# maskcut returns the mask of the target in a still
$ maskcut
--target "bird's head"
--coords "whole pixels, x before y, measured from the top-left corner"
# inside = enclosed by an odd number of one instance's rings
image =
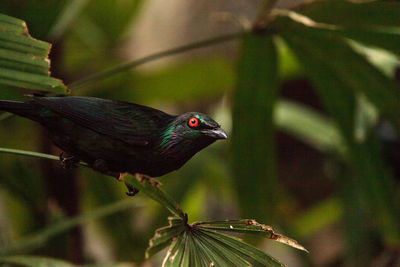
[[[198,112],[189,112],[175,117],[175,118],[164,131],[161,138],[160,146],[163,152],[167,154],[177,154],[181,153],[186,154],[190,157],[205,147],[219,139],[226,139],[227,135],[225,131],[221,129],[220,125],[208,116]]]

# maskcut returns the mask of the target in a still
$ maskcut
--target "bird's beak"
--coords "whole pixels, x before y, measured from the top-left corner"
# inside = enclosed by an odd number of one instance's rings
[[[225,139],[227,138],[227,134],[226,133],[223,129],[219,128],[215,128],[217,129],[211,129],[203,130],[202,132],[206,135],[215,139]]]

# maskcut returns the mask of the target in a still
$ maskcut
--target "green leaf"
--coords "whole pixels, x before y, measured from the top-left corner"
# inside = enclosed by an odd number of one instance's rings
[[[309,107],[302,104],[293,102],[293,101],[282,100],[277,103],[275,114],[275,121],[278,127],[289,134],[320,151],[325,152],[333,152],[343,156],[346,152],[346,147],[343,139],[334,122],[321,113]]]
[[[171,244],[167,254],[164,260],[163,266],[197,266],[201,267],[216,266],[282,266],[280,262],[254,247],[247,244],[242,241],[218,232],[218,231],[257,234],[262,236],[291,246],[306,251],[308,251],[294,240],[276,233],[275,233],[271,227],[257,223],[255,220],[239,220],[219,221],[199,222],[189,225],[183,220],[175,217],[171,217],[169,226],[158,229],[149,246],[146,257],[148,257],[170,244]]]
[[[194,245],[191,238],[190,239],[191,233],[187,231],[186,231],[182,233],[185,237],[185,246],[183,255],[179,265],[182,266],[196,266],[194,261],[194,257],[195,257],[192,253],[193,249],[192,249]]]
[[[376,105],[381,112],[392,120],[400,130],[400,111],[397,106],[400,100],[400,92],[397,85],[378,70],[362,56],[354,51],[348,43],[336,33],[304,26],[291,21],[286,21],[280,20],[283,26],[281,34],[293,49],[309,73],[312,80],[317,85],[317,89],[323,87],[330,88],[322,91],[320,95],[327,98],[324,101],[331,112],[335,109],[335,116],[341,117],[340,122],[343,129],[352,129],[354,122],[346,118],[349,114],[353,114],[354,104],[348,102],[349,106],[336,109],[331,105],[339,105],[342,97],[351,98],[351,96],[361,92],[367,97],[370,102]],[[332,98],[340,92],[337,99]],[[351,134],[348,130],[346,134]]]
[[[269,226],[261,224],[254,220],[248,219],[242,219],[240,220],[212,221],[208,222],[200,222],[193,224],[193,227],[201,229],[207,229],[211,230],[233,232],[246,233],[250,233],[257,234],[263,237],[274,240],[278,242],[283,243],[298,249],[308,252],[307,250],[296,241],[292,239],[277,233]]]
[[[181,264],[185,250],[186,240],[186,232],[181,233],[183,234],[178,235],[178,236],[172,244],[163,262],[162,267],[170,267],[181,266]]]
[[[234,94],[232,142],[233,152],[233,175],[241,212],[245,217],[255,217],[264,220],[273,218],[277,199],[277,185],[275,171],[275,132],[273,120],[273,113],[277,91],[277,55],[274,42],[271,36],[257,35],[244,35],[239,61],[237,65],[237,82]]]
[[[394,179],[386,168],[374,137],[370,133],[367,140],[355,140],[355,113],[356,95],[364,94],[370,102],[375,104],[380,112],[392,120],[400,130],[399,118],[400,112],[398,105],[400,101],[400,92],[395,84],[376,69],[364,58],[353,50],[343,38],[333,32],[328,32],[304,26],[294,22],[290,22],[283,25],[281,34],[302,63],[308,75],[315,86],[325,105],[339,126],[349,151],[348,162],[356,175],[357,183],[363,190],[354,190],[354,195],[363,194],[362,197],[374,214],[373,219],[376,223],[377,229],[388,244],[400,244],[400,224],[398,208],[394,205],[394,192],[384,188],[391,188]]]
[[[5,264],[18,264],[18,266],[35,267],[72,267],[77,266],[72,264],[65,261],[50,258],[35,256],[24,256],[20,255],[22,256],[16,256],[0,257],[0,265]]]
[[[47,227],[43,230],[37,233],[31,235],[25,238],[14,245],[0,249],[0,255],[7,255],[24,251],[31,250],[38,248],[44,245],[49,240],[55,236],[60,234],[76,226],[81,225],[90,221],[98,219],[130,208],[139,206],[141,202],[134,198],[130,198],[110,204],[106,206],[97,209],[85,214],[72,218],[64,220],[62,222],[51,225]]]
[[[198,267],[221,266],[236,266],[240,267],[255,266],[283,266],[280,262],[269,256],[263,252],[232,237],[212,231],[200,229],[195,226],[181,233],[173,242],[163,262],[163,267],[187,267],[194,266]]]
[[[177,236],[182,233],[185,229],[183,220],[180,218],[173,217],[169,217],[169,226],[157,229],[152,239],[150,239],[148,249],[147,247],[145,256],[147,259],[169,245],[170,245],[173,240],[173,238]]]
[[[196,235],[193,231],[191,237],[193,241],[193,248],[192,253],[196,254],[196,255],[198,259],[196,260],[200,263],[199,264],[195,266],[210,266],[213,261],[212,258],[214,258],[210,255],[213,254],[208,252],[204,246],[201,241]]]
[[[332,34],[323,37],[323,33],[312,28],[308,28],[289,20],[287,24],[282,23],[285,28],[281,30],[281,35],[288,44],[299,59],[322,99],[325,106],[332,115],[344,136],[344,141],[352,140],[353,134],[354,118],[352,117],[355,107],[355,102],[353,89],[356,90],[359,88],[353,88],[353,82],[349,76],[350,74],[338,69],[345,61],[348,65],[348,59],[342,55],[335,54],[341,52],[346,44],[341,40]]]
[[[9,68],[8,63],[2,65],[3,68],[0,67],[0,84],[2,84],[16,87],[20,87],[33,90],[48,91],[61,93],[65,93],[65,86],[60,82],[62,81],[43,75],[34,74],[24,71],[22,68],[21,71],[14,70]]]
[[[379,47],[392,52],[400,57],[400,50],[399,46],[400,40],[400,23],[398,19],[398,12],[400,12],[400,4],[392,2],[378,2],[378,1],[367,3],[353,3],[346,1],[315,1],[309,4],[300,6],[294,10],[308,17],[318,23],[325,23],[335,25],[334,31],[346,37],[371,46]]]
[[[312,3],[308,3],[298,7],[295,11],[307,16],[317,22],[343,26],[347,28],[373,28],[374,26],[377,28],[387,26],[396,27],[400,27],[400,22],[399,18],[400,10],[400,4],[396,2],[378,1],[369,1],[358,3],[347,1],[338,1],[325,0],[321,1],[313,1]]]
[[[6,29],[1,30],[0,28],[0,48],[4,49],[8,49],[9,51],[22,52],[20,53],[31,54],[37,56],[41,56],[44,60],[50,52],[51,45],[50,44],[33,38],[29,36],[21,35],[15,35],[11,32],[4,30]]]
[[[228,258],[232,256],[232,252],[236,254],[244,260],[249,262],[253,264],[253,266],[285,266],[275,259],[270,256],[266,254],[262,251],[235,238],[218,232],[203,229],[199,229],[195,232],[213,241],[210,242],[222,244],[220,245],[224,247],[224,250],[219,251],[225,254]],[[249,266],[247,265],[239,265],[237,266]],[[236,263],[234,261],[234,266]]]
[[[18,52],[2,49],[0,49],[0,63],[4,68],[22,70],[22,71],[37,74],[48,75],[49,62],[43,60],[39,57],[32,56],[28,57],[25,54]]]
[[[210,256],[211,260],[208,265],[212,262],[217,266],[248,266],[252,264],[250,260],[245,259],[245,257],[236,251],[232,250],[229,246],[227,246],[223,243],[216,240],[209,236],[204,234],[198,230],[194,230],[192,233],[198,241],[201,246],[205,251]]]
[[[384,32],[368,30],[337,29],[335,32],[344,36],[348,38],[367,45],[377,47],[392,52],[400,58],[400,28],[397,33],[391,32]]]
[[[234,264],[232,261],[234,260],[235,256],[232,252],[228,250],[226,253],[222,252],[225,248],[221,247],[220,243],[210,241],[208,237],[197,232],[199,231],[193,231],[195,232],[192,232],[195,237],[195,239],[199,245],[200,249],[204,251],[203,254],[206,255],[205,259],[207,264],[210,266],[214,265],[215,266],[229,266]],[[237,263],[244,261],[240,259],[236,261],[238,262]]]
[[[28,60],[32,57],[42,57],[42,61],[47,56],[50,50],[51,44],[35,39],[30,36],[25,22],[21,20],[2,14],[0,14],[0,48],[7,48],[10,52],[14,51],[14,53],[21,52],[21,55],[24,56]],[[4,56],[4,52],[0,57],[1,60]],[[45,67],[47,62],[43,61]]]
[[[127,175],[124,177],[124,181],[144,193],[149,197],[158,202],[163,206],[169,210],[173,215],[179,217],[183,219],[187,217],[186,216],[177,203],[168,195],[162,190],[156,186],[151,182],[149,180],[145,179],[141,182],[137,180],[137,178],[131,175]]]
[[[0,30],[3,31],[8,30],[6,31],[21,35],[24,34],[24,35],[28,34],[27,28],[25,22],[19,19],[2,14],[0,14]]]
[[[23,21],[4,15],[0,14],[0,84],[34,90],[47,91],[57,93],[66,93],[66,87],[61,80],[49,77],[49,62],[48,55],[51,45],[48,43],[34,39],[29,34],[26,25]]]

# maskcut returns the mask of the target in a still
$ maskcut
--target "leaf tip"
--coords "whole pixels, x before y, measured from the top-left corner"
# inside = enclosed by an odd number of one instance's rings
[[[285,236],[277,235],[277,238],[271,238],[278,242],[283,243],[295,248],[307,252],[305,253],[309,253],[309,252],[306,248],[301,245],[295,240],[292,239]]]

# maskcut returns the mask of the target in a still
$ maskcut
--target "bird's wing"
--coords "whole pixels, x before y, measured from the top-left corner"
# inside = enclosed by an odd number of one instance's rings
[[[161,129],[172,120],[173,116],[167,114],[161,111],[152,108],[130,103],[109,100],[91,97],[76,97],[69,96],[65,97],[33,97],[33,101],[80,125],[102,134],[106,135],[114,139],[118,139],[132,145],[139,145],[143,146],[149,144],[157,132],[157,129]]]

